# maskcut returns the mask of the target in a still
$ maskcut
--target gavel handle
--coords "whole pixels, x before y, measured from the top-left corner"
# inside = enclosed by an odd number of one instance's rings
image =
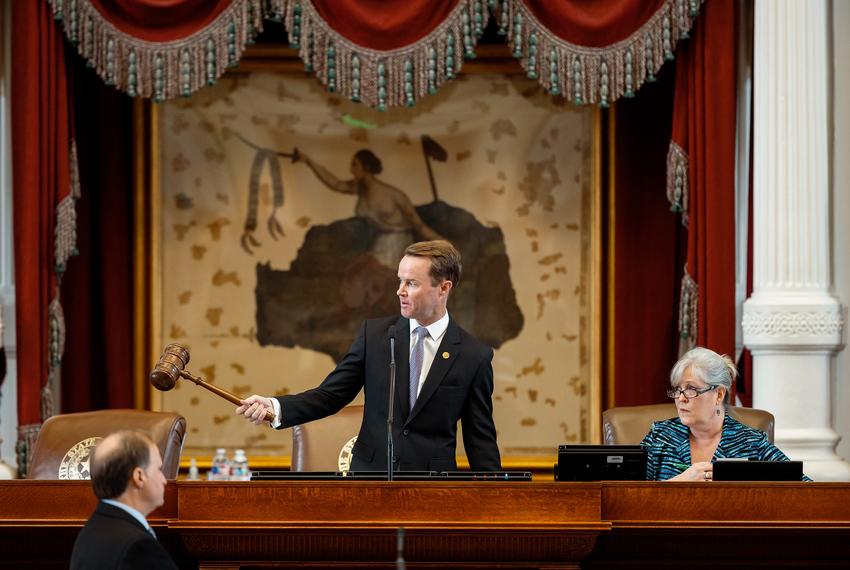
[[[200,378],[184,370],[180,370],[180,375],[185,378],[206,389],[231,402],[239,406],[243,404],[240,398],[230,392],[212,385]],[[265,420],[271,422],[275,421],[275,414],[270,410],[266,410]]]

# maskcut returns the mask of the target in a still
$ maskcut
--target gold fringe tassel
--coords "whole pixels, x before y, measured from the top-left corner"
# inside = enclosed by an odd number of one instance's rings
[[[688,273],[687,266],[685,266],[684,274],[682,279],[680,293],[679,319],[678,326],[680,341],[680,346],[679,348],[680,356],[695,346],[697,338],[698,312],[698,285]]]
[[[597,104],[603,108],[620,97],[632,97],[645,82],[655,81],[655,76],[665,62],[673,60],[675,48],[679,40],[687,38],[703,0],[667,0],[647,22],[628,37],[612,45],[600,48],[592,48],[569,43],[555,36],[544,27],[521,0],[504,0],[499,6],[497,18],[501,33],[507,35],[514,57],[518,58],[529,77],[535,78],[554,95],[561,94],[575,104]]]
[[[306,66],[330,91],[380,110],[398,106],[411,106],[422,97],[434,93],[447,81],[453,80],[465,60],[475,58],[474,48],[492,14],[528,76],[538,80],[552,95],[562,95],[575,104],[597,104],[604,107],[620,97],[632,97],[645,82],[651,82],[663,64],[672,59],[678,41],[687,38],[703,0],[667,0],[646,23],[624,40],[602,48],[589,48],[564,41],[547,30],[521,0],[461,0],[444,22],[422,39],[396,50],[378,51],[354,44],[333,30],[309,0],[236,0],[206,27],[185,38],[169,42],[147,42],[124,33],[106,20],[93,6],[90,0],[50,0],[56,20],[61,20],[67,38],[105,81],[132,96],[142,96],[159,101],[190,95],[205,85],[212,85],[228,67],[236,66],[245,48],[262,28],[264,18],[283,22],[292,47],[297,48]]]
[[[666,191],[671,211],[682,213],[682,224],[688,228],[689,223],[688,214],[689,188],[689,159],[687,153],[675,142],[671,141],[668,151],[667,160],[666,183]]]
[[[27,475],[30,460],[42,423],[30,424],[18,426],[18,436],[16,444],[16,452],[18,468],[18,477],[24,479]]]

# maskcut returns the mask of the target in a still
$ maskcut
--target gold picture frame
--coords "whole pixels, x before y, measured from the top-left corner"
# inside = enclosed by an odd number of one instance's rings
[[[164,343],[162,336],[162,261],[159,229],[162,223],[160,179],[163,173],[160,161],[158,107],[146,101],[136,101],[134,122],[135,132],[135,280],[135,338],[134,391],[137,407],[143,409],[158,409],[158,395],[148,382],[148,374],[158,359]],[[604,393],[611,397],[610,381],[603,392],[603,353],[607,351],[603,341],[603,302],[610,302],[603,287],[603,274],[611,269],[602,264],[613,241],[603,234],[603,203],[611,199],[603,195],[603,145],[608,133],[603,133],[604,110],[592,109],[593,132],[590,147],[592,180],[586,206],[590,228],[583,255],[587,255],[590,287],[587,296],[589,321],[586,332],[589,374],[588,443],[599,443],[601,439],[601,415]],[[294,50],[277,46],[254,46],[247,51],[239,66],[229,73],[237,75],[261,71],[303,75],[303,65]],[[504,45],[478,47],[478,59],[466,63],[460,73],[466,75],[494,73],[513,76],[524,73]],[[557,454],[554,448],[549,455],[512,453],[503,455],[503,468],[530,470],[538,473],[550,473]],[[252,456],[252,465],[256,467],[289,468],[289,456]],[[195,457],[201,468],[208,467],[212,454]],[[183,457],[180,466],[188,466],[188,457]]]

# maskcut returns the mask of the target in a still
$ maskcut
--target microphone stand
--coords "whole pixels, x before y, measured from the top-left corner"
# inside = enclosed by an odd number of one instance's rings
[[[394,402],[396,379],[395,344],[395,325],[390,330],[390,370],[389,395],[387,425],[387,473],[388,481],[394,481],[393,471],[394,472],[393,460],[394,454],[394,446],[392,430],[394,414]]]

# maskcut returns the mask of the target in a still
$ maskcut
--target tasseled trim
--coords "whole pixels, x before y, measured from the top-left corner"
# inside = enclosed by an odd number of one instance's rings
[[[58,381],[49,381],[42,389],[41,398],[41,407],[42,421],[45,421],[55,414],[56,403],[51,385],[52,382],[58,383]],[[58,367],[54,372],[55,374],[59,374]]]
[[[185,38],[168,42],[147,42],[122,32],[101,15],[90,0],[48,0],[52,5],[55,19],[61,20],[67,38],[108,85],[112,85],[134,97],[138,95],[158,101],[190,95],[204,86],[213,84],[228,68],[237,64],[246,46],[261,28],[266,13],[264,0],[236,0],[206,27]]]
[[[677,143],[671,141],[668,152],[667,158],[666,189],[668,200],[670,203],[670,210],[674,212],[682,212],[682,224],[688,227],[688,213],[689,179],[688,175],[689,163],[688,155],[685,152]]]
[[[66,329],[65,328],[64,314],[58,295],[51,302],[49,306],[49,316],[48,363],[51,369],[59,367],[64,351]],[[42,415],[45,420],[50,414],[46,416]]]
[[[678,325],[680,340],[680,355],[696,345],[698,317],[698,285],[689,274],[686,265],[681,284],[679,314],[679,321]]]
[[[19,478],[26,478],[28,472],[29,460],[32,454],[42,423],[22,425],[18,427],[18,438],[16,444],[16,450]]]
[[[482,34],[490,14],[487,0],[462,0],[444,21],[428,35],[412,44],[391,51],[377,51],[354,44],[333,30],[321,17],[308,0],[283,0],[285,28],[289,31],[290,45],[298,49],[307,71],[314,72],[327,89],[351,100],[382,110],[395,106],[412,106],[419,99],[429,94],[434,94],[442,84],[455,78],[464,60],[475,58],[474,47]]]
[[[519,59],[529,78],[536,79],[553,95],[562,95],[575,104],[596,104],[606,108],[610,102],[621,97],[632,97],[645,82],[652,82],[663,64],[673,59],[676,45],[680,39],[686,39],[703,0],[668,0],[644,25],[622,41],[602,48],[591,48],[569,43],[549,32],[520,0],[503,0],[498,7],[497,17],[500,34],[507,35],[514,57]]]
[[[56,212],[55,245],[55,266],[57,274],[61,277],[66,269],[68,260],[70,257],[78,254],[76,241],[77,237],[77,219],[75,205],[76,201],[81,195],[80,189],[78,161],[76,143],[72,139],[69,153],[70,181],[70,193],[58,204]]]
[[[66,36],[105,81],[130,95],[163,100],[190,95],[202,87],[213,84],[228,67],[235,66],[266,18],[284,22],[292,48],[297,48],[306,66],[330,91],[380,110],[395,106],[410,106],[426,95],[435,93],[444,82],[454,79],[464,60],[475,58],[474,49],[492,13],[496,17],[501,35],[507,35],[511,48],[530,78],[537,79],[552,95],[562,95],[576,104],[592,103],[605,107],[620,97],[632,97],[644,82],[651,82],[663,64],[672,59],[677,41],[687,38],[703,0],[669,0],[639,29],[622,41],[598,49],[571,44],[548,31],[521,0],[461,0],[447,18],[427,36],[410,45],[390,51],[376,51],[353,43],[334,31],[308,0],[236,0],[206,27],[185,38],[168,42],[148,42],[119,31],[92,6],[91,0],[50,0],[55,18],[62,21]]]

